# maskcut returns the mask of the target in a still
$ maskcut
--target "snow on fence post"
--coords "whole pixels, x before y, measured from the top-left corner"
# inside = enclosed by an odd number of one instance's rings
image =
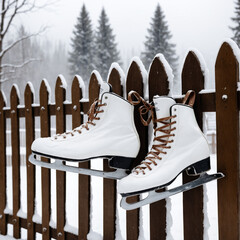
[[[184,240],[192,240],[193,238],[196,240],[203,240],[204,234],[204,227],[203,223],[204,219],[203,210],[203,188],[202,186],[183,193],[183,206],[184,228]],[[203,114],[201,108],[200,96],[198,94],[204,87],[204,75],[202,67],[198,57],[195,52],[191,51],[190,50],[185,60],[182,72],[182,94],[185,94],[188,90],[193,89],[196,93],[196,100],[194,106],[194,110],[196,118],[200,128],[202,129],[203,125]],[[189,177],[185,172],[183,175],[183,183],[185,183],[193,180],[193,176]]]
[[[19,105],[19,91],[17,85],[13,85],[10,95],[11,109],[11,132],[12,154],[12,183],[13,189],[12,187],[13,205],[13,215],[12,219],[13,227],[13,237],[16,238],[21,238],[20,220],[17,214],[20,208],[20,154],[19,133],[19,118],[17,106]]]
[[[103,222],[103,239],[107,240],[108,239],[115,239],[116,229],[116,195],[116,180],[108,179],[103,178]],[[119,70],[120,66],[112,64],[111,69],[110,67],[108,78],[108,82],[111,84],[113,92],[121,96],[123,95],[123,87],[121,84],[121,74],[118,72],[122,70],[121,69]],[[103,166],[103,170],[106,171],[112,171],[112,170],[108,165],[108,159],[104,159]]]
[[[42,194],[42,207],[42,239],[45,240],[49,240],[51,239],[49,221],[50,223],[51,205],[51,180],[50,182],[51,176],[51,172],[49,169],[45,168],[41,168]],[[40,97],[40,119],[41,133],[41,137],[49,137],[50,135],[50,120],[49,105],[49,101],[50,89],[47,81],[45,79],[41,82],[40,89],[40,93],[39,91]],[[48,162],[51,160],[46,158],[42,157],[41,156],[41,161]]]
[[[34,129],[35,125],[34,124],[34,120],[32,104],[34,100],[34,95],[33,88],[30,83],[28,83],[25,89],[24,97],[25,101],[25,122],[26,130],[25,134],[26,142],[26,155],[27,177],[27,230],[28,230],[27,234],[27,238],[30,239],[35,239],[35,225],[32,220],[34,214],[35,200],[35,166],[28,161],[28,158],[31,153],[31,145],[34,139]]]
[[[7,228],[6,215],[4,214],[4,210],[6,206],[6,121],[5,114],[3,109],[6,105],[5,96],[1,90],[0,93],[0,143],[1,141],[0,148],[0,234],[2,235],[6,235],[7,233]]]
[[[57,209],[57,240],[61,240],[65,239],[65,235],[64,228],[66,220],[65,212],[66,204],[66,173],[62,171],[57,170],[56,173],[56,185],[57,191],[56,195]],[[65,115],[64,103],[66,94],[66,83],[64,78],[60,75],[57,79],[55,88],[56,114],[56,133],[59,134],[65,132],[65,126],[66,122]]]
[[[158,54],[160,55],[156,55],[150,67],[149,72],[148,78],[149,90],[149,102],[153,101],[153,95],[168,95],[170,91],[169,87],[169,81],[172,81],[173,76],[171,72],[171,68],[170,67],[162,55]],[[150,207],[150,239],[162,239],[162,240],[166,239],[167,234],[166,233],[167,222],[166,221],[166,200],[162,200],[151,204]]]
[[[219,233],[219,240],[227,240],[225,239],[238,240],[240,237],[240,230],[239,226],[240,224],[239,199],[240,201],[239,188],[240,184],[239,179],[239,98],[237,90],[237,86],[239,79],[239,64],[236,58],[239,54],[239,50],[234,42],[224,42],[221,47],[218,54],[215,66],[216,100],[216,117],[217,139],[217,167],[219,172],[223,172],[226,176],[222,180],[218,181],[218,211]]]
[[[126,82],[126,95],[132,90],[137,91],[144,98],[144,90],[146,86],[144,86],[146,79],[146,71],[140,59],[136,58],[133,58],[130,66],[128,70]],[[142,122],[141,122],[138,109],[140,105],[136,105],[134,112],[134,118],[136,127],[140,137],[141,147],[138,155],[135,162],[134,161],[133,166],[135,166],[141,162],[145,157],[147,153],[148,149],[148,128],[143,126]],[[138,239],[139,231],[139,209],[134,209],[136,210],[127,211],[127,219],[126,223],[127,233],[127,239],[136,240]],[[128,198],[128,202],[134,202],[138,200],[138,196]]]
[[[89,212],[90,204],[89,181],[89,177],[84,175],[79,174],[78,177],[79,186],[78,193],[78,207],[79,205],[78,212],[78,228],[79,226],[78,233],[78,239],[87,239],[87,235],[89,231],[89,218],[90,214]],[[84,85],[83,81],[80,76],[76,75],[73,80],[72,85],[71,91],[72,97],[72,127],[73,129],[79,126],[80,126],[83,121],[83,119],[81,115],[81,107],[80,100],[82,99],[83,95],[83,89],[82,89]],[[85,163],[79,163],[79,167],[82,168],[87,167],[89,166],[87,162],[83,162]]]

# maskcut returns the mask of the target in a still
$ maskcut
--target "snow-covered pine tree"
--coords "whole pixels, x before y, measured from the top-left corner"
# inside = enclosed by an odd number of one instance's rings
[[[234,3],[236,4],[234,14],[235,12],[235,17],[231,18],[232,20],[236,25],[235,27],[231,27],[229,28],[233,31],[233,35],[232,39],[236,42],[239,47],[240,45],[240,0],[238,0]]]
[[[100,73],[104,80],[107,80],[107,75],[112,62],[119,62],[120,58],[119,56],[119,52],[117,49],[117,45],[115,41],[115,35],[113,34],[113,30],[110,25],[109,20],[107,16],[104,8],[103,8],[100,15],[97,28],[96,35],[95,43],[96,49],[96,63],[95,61],[96,68]]]
[[[146,30],[148,31],[148,35],[146,36],[146,40],[144,44],[145,46],[145,51],[142,52],[142,59],[146,67],[148,67],[151,62],[156,54],[158,53],[162,53],[172,68],[175,76],[176,76],[177,66],[178,57],[177,57],[175,49],[176,45],[171,43],[170,42],[172,36],[168,28],[168,25],[166,19],[165,21],[165,16],[159,4],[158,4],[154,13],[154,17],[153,17],[151,22],[150,23],[150,28]]]
[[[73,75],[77,74],[81,76],[86,83],[87,83],[90,77],[91,72],[95,69],[94,62],[94,36],[92,28],[91,20],[87,11],[85,5],[83,5],[80,14],[81,15],[77,18],[77,22],[74,29],[73,34],[73,38],[71,39],[72,43],[71,42],[72,50],[69,55],[70,71],[72,75]]]

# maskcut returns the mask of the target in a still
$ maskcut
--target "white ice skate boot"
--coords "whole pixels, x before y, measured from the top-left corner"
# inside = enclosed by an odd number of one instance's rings
[[[90,108],[88,115],[88,121],[72,131],[46,138],[40,138],[35,140],[31,146],[33,154],[30,158],[30,161],[41,166],[66,171],[71,171],[88,175],[92,175],[116,179],[126,176],[125,170],[130,169],[133,160],[138,154],[140,146],[140,140],[134,124],[134,106],[121,97],[109,91],[110,89],[108,83],[101,84],[102,93],[100,95],[99,100],[95,101]],[[95,158],[108,158],[110,167],[123,170],[116,174],[116,172],[104,172],[86,169],[75,168],[62,164],[62,161],[87,161]],[[55,159],[57,160],[53,163],[43,163],[32,156],[37,155]]]
[[[154,96],[153,102],[155,107],[156,119],[152,119],[155,123],[154,138],[151,149],[143,162],[133,169],[132,173],[118,182],[118,191],[123,197],[121,206],[127,210],[137,208],[146,204],[154,202],[172,195],[198,186],[204,183],[222,176],[222,175],[214,176],[204,173],[210,169],[210,157],[209,147],[206,139],[199,127],[196,121],[194,111],[192,107],[195,100],[195,92],[189,91],[184,99],[184,103],[188,101],[190,104],[176,104],[175,100],[169,97]],[[167,191],[160,193],[155,192],[155,190],[165,187],[174,181],[177,176],[185,170],[190,175],[201,175],[197,182],[192,182],[183,188],[180,187],[176,189]],[[151,191],[147,198],[131,204],[126,202],[126,197],[136,195],[141,193]]]

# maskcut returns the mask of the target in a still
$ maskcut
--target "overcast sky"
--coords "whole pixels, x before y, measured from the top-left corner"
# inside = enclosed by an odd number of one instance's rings
[[[189,48],[196,48],[202,53],[208,64],[216,57],[217,51],[222,41],[226,38],[232,37],[232,32],[228,27],[234,25],[230,18],[234,16],[234,0],[137,0],[123,0],[119,1],[107,0],[59,0],[57,4],[49,10],[36,13],[18,19],[18,23],[25,23],[27,29],[33,31],[43,25],[47,25],[51,26],[45,35],[50,39],[54,41],[60,40],[66,43],[66,47],[70,45],[70,39],[72,35],[73,28],[79,15],[83,2],[85,4],[93,23],[93,27],[96,27],[102,7],[104,7],[109,18],[116,37],[121,54],[124,61],[130,59],[135,55],[139,55],[140,51],[143,50],[143,45],[149,24],[158,2],[164,12],[169,25],[169,29],[173,35],[172,42],[177,45],[177,52],[181,59],[185,54]]]

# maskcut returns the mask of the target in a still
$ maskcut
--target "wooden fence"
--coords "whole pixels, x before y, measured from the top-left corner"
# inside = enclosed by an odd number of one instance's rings
[[[55,90],[55,104],[49,104],[49,90],[45,81],[41,81],[40,92],[40,104],[33,104],[33,91],[30,84],[26,85],[24,98],[25,106],[19,106],[19,98],[16,85],[12,87],[10,95],[10,106],[6,107],[4,96],[0,91],[0,234],[7,235],[7,224],[13,224],[13,235],[16,239],[21,237],[21,228],[27,229],[27,239],[35,239],[37,233],[41,233],[43,240],[54,238],[59,240],[66,239],[86,239],[89,232],[90,216],[90,177],[79,175],[78,188],[79,193],[78,204],[78,218],[79,226],[77,235],[64,230],[66,219],[65,209],[66,205],[66,172],[56,171],[56,228],[50,227],[51,201],[51,170],[41,168],[42,184],[42,220],[40,224],[33,221],[36,191],[35,187],[36,173],[35,167],[27,161],[27,218],[18,217],[18,212],[20,208],[20,157],[19,124],[20,118],[24,118],[26,127],[26,160],[31,152],[31,144],[35,137],[35,118],[40,116],[41,137],[50,136],[51,116],[56,116],[56,132],[61,133],[65,131],[66,125],[66,115],[72,115],[72,128],[79,126],[83,121],[83,113],[86,114],[90,105],[98,95],[100,80],[97,73],[93,72],[90,79],[89,88],[89,102],[82,101],[82,90],[77,76],[73,79],[71,91],[71,103],[65,100],[66,93],[61,75],[57,78]],[[201,62],[197,53],[190,51],[185,60],[182,71],[182,94],[191,88],[198,93],[196,98],[195,111],[199,125],[203,127],[203,112],[216,112],[217,130],[217,168],[227,176],[218,182],[218,210],[219,240],[235,240],[240,239],[239,228],[240,221],[239,190],[239,110],[240,96],[237,88],[239,77],[239,64],[235,56],[238,50],[232,42],[224,42],[221,47],[216,60],[215,71],[216,92],[203,91],[205,78]],[[154,95],[167,95],[169,91],[169,81],[170,76],[167,70],[167,63],[159,56],[155,56],[147,75],[138,59],[133,59],[126,75],[126,82],[121,71],[116,66],[111,69],[108,81],[112,84],[114,93],[123,95],[131,90],[136,90],[142,96],[148,92],[150,102]],[[204,235],[203,192],[203,186],[183,194],[183,216],[184,240],[202,240]],[[103,179],[103,239],[110,240],[115,239],[116,227],[116,180]],[[167,212],[166,207],[166,201],[163,200],[150,205],[150,239],[162,240],[166,239]],[[12,166],[12,186],[13,192],[12,197],[13,205],[12,214],[6,213],[6,122],[9,118],[11,120]],[[131,240],[137,240],[139,235],[139,209],[126,212],[126,239]],[[148,129],[140,124],[139,113],[135,110],[135,119],[141,142],[141,149],[137,157],[135,165],[144,158],[148,149]],[[79,163],[79,167],[90,168],[90,162]],[[183,174],[183,183],[193,179]],[[103,164],[104,170],[110,170],[105,159]],[[181,96],[175,100],[181,101]],[[50,161],[43,158],[42,161]]]

